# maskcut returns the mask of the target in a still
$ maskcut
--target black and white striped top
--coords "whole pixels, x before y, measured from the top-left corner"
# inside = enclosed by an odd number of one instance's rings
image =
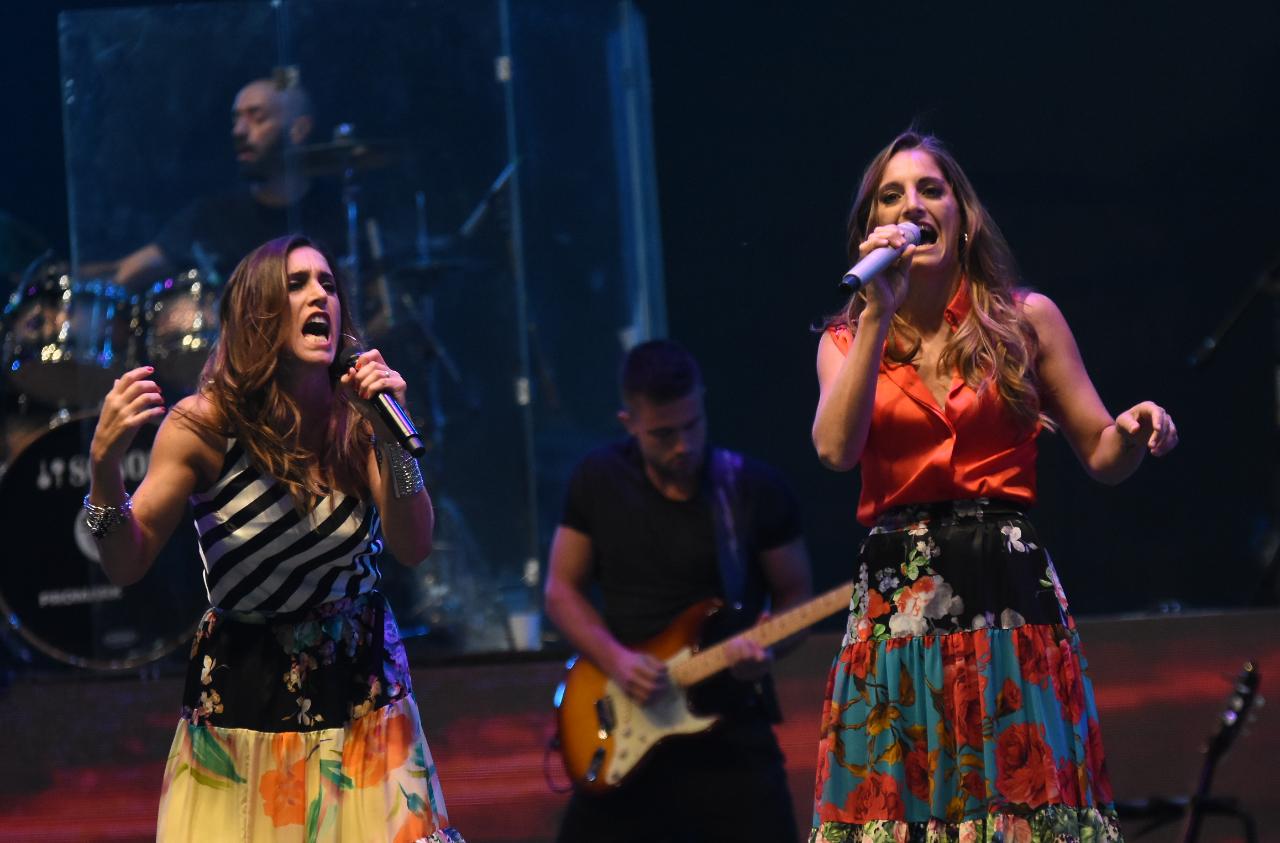
[[[381,577],[376,560],[383,548],[378,512],[372,504],[337,492],[325,498],[308,514],[299,513],[285,485],[254,466],[233,438],[229,441],[220,476],[209,490],[191,496],[210,605],[234,611],[274,614],[292,613],[337,599],[372,591]]]

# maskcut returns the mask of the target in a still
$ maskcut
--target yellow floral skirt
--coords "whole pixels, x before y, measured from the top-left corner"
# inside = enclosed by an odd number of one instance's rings
[[[442,793],[410,687],[408,666],[393,618],[380,595],[374,593],[326,604],[290,620],[243,618],[213,608],[204,616],[193,643],[182,712],[166,767],[160,804],[157,840],[163,843],[327,841],[346,843],[460,843],[462,837],[448,826]]]

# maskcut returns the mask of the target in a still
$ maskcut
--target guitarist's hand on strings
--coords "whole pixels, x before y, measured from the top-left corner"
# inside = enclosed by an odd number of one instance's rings
[[[667,678],[665,662],[649,654],[620,647],[611,676],[616,683],[632,699],[642,704],[646,703],[667,686]]]

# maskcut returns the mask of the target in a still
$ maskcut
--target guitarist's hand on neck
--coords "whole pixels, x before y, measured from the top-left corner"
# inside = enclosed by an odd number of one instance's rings
[[[770,671],[773,660],[772,650],[742,636],[738,636],[726,642],[725,646],[731,674],[740,681],[751,682],[764,678]],[[768,617],[764,615],[762,620]]]
[[[618,645],[615,649],[610,675],[616,684],[631,698],[641,704],[647,703],[667,687],[668,681],[665,663],[654,656]]]

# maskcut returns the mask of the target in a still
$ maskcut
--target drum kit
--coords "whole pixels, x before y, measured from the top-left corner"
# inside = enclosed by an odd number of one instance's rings
[[[82,516],[81,501],[89,486],[88,448],[97,420],[96,405],[122,371],[145,363],[155,367],[157,380],[166,385],[193,384],[217,331],[216,291],[194,269],[159,281],[141,293],[131,294],[107,278],[77,279],[66,265],[46,255],[28,267],[0,317],[0,362],[4,365],[5,461],[0,479],[0,506],[6,525],[4,562],[0,566],[0,602],[19,654],[29,656],[28,646],[61,663],[100,669],[122,669],[146,664],[171,651],[188,638],[206,603],[201,583],[194,529],[189,522],[181,527],[141,582],[122,588],[108,582]],[[133,492],[145,473],[155,427],[143,428],[124,459],[125,488]]]
[[[80,277],[50,252],[29,264],[0,314],[0,400],[4,416],[0,458],[0,509],[4,514],[6,551],[0,564],[1,637],[23,662],[33,659],[29,647],[62,664],[112,671],[143,666],[174,651],[189,638],[205,606],[194,525],[186,519],[143,580],[127,587],[114,586],[105,576],[83,519],[81,501],[89,486],[88,450],[102,397],[122,371],[150,364],[168,399],[191,392],[218,332],[219,279],[206,269],[188,269],[157,281],[141,291],[124,287],[109,277]],[[373,282],[355,285],[380,306],[363,308],[370,331],[396,307],[412,325],[406,326],[437,379],[414,392],[431,407],[423,422],[438,447],[443,418],[435,397],[441,377],[460,380],[457,367],[432,329],[429,297],[396,296],[381,265]],[[344,182],[344,214],[351,223],[348,271],[359,279],[355,172],[394,163],[402,152],[398,145],[362,142],[348,136],[299,150],[297,159],[310,174],[340,173]],[[476,562],[443,551],[439,563],[453,570],[427,568],[420,583],[395,582],[407,628],[421,630],[455,628],[463,608],[449,580]],[[139,433],[125,460],[125,487],[133,492],[145,473],[155,427]],[[449,262],[427,260],[421,195],[418,199],[418,259],[408,263],[407,278],[425,274],[437,281],[448,271]],[[479,555],[458,512],[453,512],[460,554]],[[436,548],[449,551],[449,537],[441,536]],[[377,228],[368,228],[365,237],[375,241]],[[400,298],[415,306],[404,310]]]
[[[107,279],[75,279],[66,264],[46,255],[29,268],[3,311],[0,356],[11,388],[20,396],[43,405],[65,410],[80,396],[102,396],[122,371],[144,364],[154,365],[158,380],[167,385],[193,384],[218,329],[216,290],[195,268],[155,282],[144,294],[129,295],[123,287]]]

